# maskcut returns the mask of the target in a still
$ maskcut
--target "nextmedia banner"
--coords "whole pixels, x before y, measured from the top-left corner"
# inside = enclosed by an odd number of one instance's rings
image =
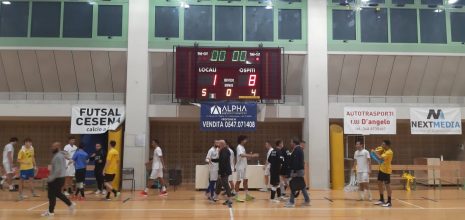
[[[395,108],[361,107],[344,107],[344,134],[362,134],[366,135],[373,134],[396,134],[396,112]]]
[[[410,108],[410,116],[411,134],[462,134],[461,121],[461,112],[460,108]]]
[[[201,104],[201,115],[200,126],[202,131],[256,131],[257,111],[257,102],[205,102]]]
[[[116,130],[125,119],[125,105],[75,105],[72,107],[71,128],[71,134],[101,134],[106,132],[109,130]]]

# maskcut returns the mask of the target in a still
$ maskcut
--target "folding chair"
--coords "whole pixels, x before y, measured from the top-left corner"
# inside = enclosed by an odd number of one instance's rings
[[[134,168],[123,168],[122,171],[122,182],[127,181],[132,181],[132,186],[131,191],[135,191],[135,181],[134,172]]]

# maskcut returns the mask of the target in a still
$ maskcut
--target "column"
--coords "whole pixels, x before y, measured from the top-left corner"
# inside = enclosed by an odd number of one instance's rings
[[[148,157],[148,147],[149,127],[148,110],[150,86],[148,42],[149,14],[149,0],[129,0],[128,40],[127,63],[126,109],[126,116],[124,140],[124,152],[123,167],[127,168],[131,167],[135,169],[136,188],[141,188],[145,186],[145,163]]]
[[[327,48],[327,0],[312,0],[307,2],[308,16],[307,14],[308,47],[306,71],[304,82],[304,104],[306,108],[306,117],[304,123],[304,137],[308,137],[308,150],[306,152],[310,169],[310,187],[313,189],[325,189],[329,188],[330,182],[329,131],[328,104],[328,84],[327,61],[328,57]]]

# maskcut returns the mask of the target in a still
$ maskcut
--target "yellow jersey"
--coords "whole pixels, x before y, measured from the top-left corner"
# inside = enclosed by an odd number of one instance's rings
[[[116,149],[112,148],[114,149],[110,149],[107,155],[106,160],[107,165],[106,166],[106,170],[103,172],[106,174],[116,174],[119,168],[118,164],[119,158],[119,153]]]
[[[393,151],[390,149],[389,149],[385,151],[384,152],[381,156],[381,159],[383,159],[383,163],[380,164],[379,169],[382,172],[387,174],[391,174],[392,173],[392,169],[391,164],[393,157]]]
[[[20,170],[29,170],[34,168],[34,163],[33,165],[34,157],[34,150],[32,147],[28,149],[24,147],[24,148],[21,149],[18,154],[18,161],[20,165]]]

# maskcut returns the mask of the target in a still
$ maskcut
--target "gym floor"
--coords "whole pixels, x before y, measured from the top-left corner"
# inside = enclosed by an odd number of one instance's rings
[[[109,219],[206,219],[210,218],[221,219],[309,219],[393,219],[425,220],[430,219],[459,219],[465,217],[465,191],[457,188],[448,188],[411,191],[397,190],[393,191],[393,208],[384,208],[372,205],[373,201],[356,201],[358,194],[354,192],[332,191],[310,191],[312,200],[311,207],[298,207],[302,200],[301,195],[297,200],[295,209],[283,208],[284,202],[278,204],[268,201],[269,193],[250,191],[257,198],[252,202],[234,203],[230,209],[219,202],[213,203],[206,200],[203,192],[193,190],[180,188],[176,192],[170,191],[168,197],[162,198],[157,195],[158,191],[152,190],[149,197],[145,198],[136,193],[124,192],[119,199],[111,201],[103,201],[103,196],[95,196],[89,191],[85,201],[77,201],[77,210],[75,214],[69,214],[65,205],[59,200],[54,219],[85,219],[98,218],[98,220]],[[0,219],[19,219],[24,220],[41,218],[40,215],[48,206],[46,191],[40,191],[42,197],[36,198],[29,198],[23,201],[17,201],[17,194],[4,191],[0,191]],[[372,190],[374,199],[378,198],[377,192]]]

